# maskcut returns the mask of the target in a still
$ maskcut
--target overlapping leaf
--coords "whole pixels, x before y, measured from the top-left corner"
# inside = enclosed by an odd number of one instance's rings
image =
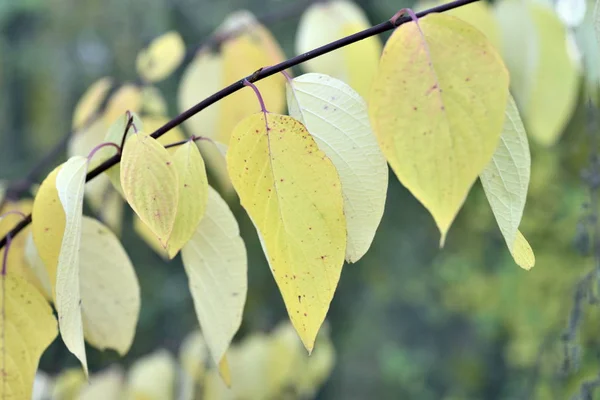
[[[182,258],[187,275],[198,319],[215,365],[219,365],[226,351],[241,323],[247,290],[247,260],[245,246],[240,236],[237,223],[227,204],[214,189],[210,188],[208,195],[208,202],[205,215],[195,231],[191,239],[182,250]]]
[[[441,244],[443,245],[448,229],[461,207],[473,183],[491,159],[501,134],[508,91],[508,74],[498,54],[485,36],[470,25],[456,18],[440,14],[431,14],[419,20],[419,25],[413,21],[402,25],[392,34],[386,45],[370,99],[369,112],[373,128],[384,154],[399,179],[431,213],[441,233]]]
[[[387,192],[388,172],[386,161],[373,134],[369,120],[366,103],[353,89],[341,81],[322,74],[309,73],[296,78],[289,82],[287,88],[289,114],[303,123],[321,150],[331,159],[340,177],[344,199],[344,213],[347,224],[347,236],[346,261],[355,262],[363,256],[370,246],[383,214]]]
[[[244,207],[255,224],[263,240],[270,266],[283,297],[291,320],[307,349],[311,351],[318,331],[325,317],[338,282],[344,260],[346,243],[346,224],[343,212],[343,200],[340,180],[333,164],[320,149],[301,123],[291,117],[268,113],[257,113],[245,119],[235,128],[227,154],[227,163],[232,182]]]
[[[522,252],[513,252],[517,239],[521,242],[525,240],[518,231],[525,205],[529,183],[531,163],[528,141],[517,107],[513,99],[509,97],[506,109],[506,117],[500,141],[491,161],[480,175],[481,182],[499,227],[511,252],[517,264],[526,269],[530,269],[534,265],[529,261],[533,259],[533,254],[528,256]]]
[[[142,133],[138,133],[131,136],[127,141],[122,153],[120,177],[122,188],[126,199],[136,213],[158,238],[161,244],[165,249],[174,226],[179,195],[179,184],[177,172],[169,152],[153,138]]]
[[[65,226],[57,264],[55,290],[55,303],[57,310],[61,335],[67,347],[81,362],[85,373],[87,374],[87,363],[84,340],[81,303],[80,280],[80,247],[82,231],[82,211],[85,180],[88,164],[88,159],[84,157],[76,156],[69,159],[61,168],[56,177],[56,190],[64,211],[65,219]]]
[[[370,27],[371,25],[360,7],[350,1],[344,0],[338,0],[327,2],[316,2],[309,7],[302,16],[296,37],[296,53],[301,54],[312,50],[328,43]],[[324,73],[347,83],[362,96],[367,98],[372,82],[377,70],[378,61],[382,48],[380,40],[376,35],[332,52],[308,61],[302,64],[303,68],[310,72]]]
[[[107,104],[104,116],[107,122],[111,123],[127,111],[137,113],[140,111],[142,104],[142,93],[139,87],[130,83],[126,83],[119,88],[110,98]]]
[[[568,54],[567,43],[567,30],[553,10],[549,6],[536,2],[521,2],[517,0],[503,0],[497,4],[495,12],[501,27],[503,57],[510,71],[512,92],[523,114],[528,133],[540,144],[548,146],[556,143],[573,113],[577,99],[579,75],[576,64]]]
[[[57,324],[51,308],[40,292],[30,283],[21,277],[10,273],[2,276],[3,281],[0,287],[0,307],[2,311],[2,318],[0,318],[0,351],[3,355],[0,359],[0,366],[2,373],[0,380],[0,398],[8,400],[30,399],[35,375],[41,355],[57,336]]]
[[[140,290],[133,266],[125,251],[115,235],[105,226],[95,219],[84,217],[82,223],[82,238],[80,250],[80,277],[83,323],[86,340],[92,345],[99,349],[111,348],[123,355],[129,350],[134,337],[140,310]]]
[[[230,15],[217,31],[218,35],[227,39],[223,42],[220,53],[216,54],[206,49],[200,51],[184,72],[179,88],[178,103],[180,111],[184,111],[226,86],[250,74],[263,67],[276,64],[284,60],[283,52],[269,31],[255,20],[253,15],[244,10]],[[237,92],[208,107],[207,109],[186,121],[186,125],[193,135],[209,137],[227,145],[232,131],[239,121],[259,110],[253,91],[248,88]],[[256,83],[270,111],[282,113],[285,108],[285,78],[278,74]],[[208,166],[214,174],[220,187],[227,191],[232,191],[224,159],[210,143],[200,143],[199,146]]]
[[[204,163],[197,146],[194,141],[190,140],[179,147],[173,155],[173,161],[179,177],[179,192],[176,217],[173,229],[169,238],[167,250],[170,258],[173,258],[190,239],[196,231],[201,220],[204,215],[208,199],[208,182]]]

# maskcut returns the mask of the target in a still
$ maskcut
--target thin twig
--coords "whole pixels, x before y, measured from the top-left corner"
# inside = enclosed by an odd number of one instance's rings
[[[307,61],[362,40],[393,29],[412,20],[407,16],[397,19],[396,25],[389,20],[351,35],[292,58],[273,66],[267,67],[258,72],[243,78],[210,96],[166,123],[150,135],[156,139],[184,122],[209,106],[245,87],[244,82],[246,80],[252,83],[259,81],[285,70]],[[447,11],[473,3],[480,0],[459,0],[427,9],[416,14],[419,19],[431,13],[438,13]],[[121,157],[119,153],[104,162],[87,174],[86,181],[93,179],[119,162]],[[16,225],[9,233],[14,237],[31,222],[31,214],[26,220]],[[5,247],[7,235],[0,240],[0,248]]]

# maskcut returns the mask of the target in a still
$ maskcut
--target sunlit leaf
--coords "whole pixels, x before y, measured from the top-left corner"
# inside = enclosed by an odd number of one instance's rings
[[[10,274],[1,276],[3,281],[0,287],[0,307],[2,314],[0,321],[0,350],[3,356],[0,360],[2,374],[0,384],[0,398],[8,400],[15,400],[30,399],[35,375],[41,355],[57,336],[57,324],[51,308],[40,292],[31,284],[21,277]]]
[[[139,75],[145,80],[151,82],[161,81],[170,75],[181,63],[185,55],[185,45],[179,33],[175,31],[171,31],[154,39],[147,48],[141,51],[138,55],[136,62],[136,67]]]
[[[508,91],[508,73],[495,49],[482,33],[460,19],[440,14],[431,14],[419,20],[420,27],[414,22],[403,24],[392,34],[385,47],[369,105],[369,112],[373,128],[384,154],[398,178],[431,213],[441,233],[440,245],[443,245],[447,233],[475,180],[491,159],[501,134]]]
[[[157,237],[162,246],[166,248],[168,239],[173,229],[177,208],[179,192],[179,185],[177,172],[172,162],[172,158],[166,149],[151,137],[142,133],[138,133],[131,136],[127,141],[122,154],[120,178],[124,194],[127,201],[139,217],[151,230]]]
[[[141,358],[134,363],[129,371],[128,380],[128,385],[129,397],[126,399],[136,400],[140,399],[147,400],[170,400],[174,399],[175,379],[175,361],[171,354],[165,350],[158,350],[151,354]]]
[[[343,200],[340,180],[333,164],[318,147],[303,125],[291,117],[268,113],[257,113],[245,119],[235,128],[227,154],[227,163],[233,185],[240,197],[241,203],[254,222],[264,242],[270,267],[284,299],[291,320],[308,351],[312,351],[315,338],[327,312],[339,279],[344,259],[346,243],[346,224],[343,212]]]
[[[501,26],[503,58],[510,72],[511,80],[511,90],[520,109],[528,132],[534,140],[543,145],[549,146],[556,143],[566,126],[574,110],[577,101],[579,75],[576,64],[568,54],[567,43],[567,30],[553,10],[549,6],[536,2],[521,2],[517,0],[504,0],[496,4],[496,15]]]
[[[355,91],[343,82],[325,75],[310,73],[296,78],[288,83],[288,106],[290,115],[303,123],[321,150],[331,159],[340,177],[344,199],[344,213],[347,224],[347,235],[346,260],[354,263],[363,256],[370,246],[383,214],[388,184],[388,168],[384,157],[373,134],[369,120],[366,103]]]
[[[92,84],[81,97],[75,108],[73,115],[72,128],[77,131],[88,123],[89,123],[94,114],[99,112],[99,109],[110,89],[113,83],[112,79],[109,77],[103,77]]]
[[[489,202],[499,227],[511,252],[516,239],[519,226],[525,205],[530,177],[531,161],[527,136],[517,108],[513,98],[509,97],[505,113],[506,117],[500,141],[490,162],[482,172],[480,178],[487,198]]]
[[[117,351],[122,355],[126,354],[130,347],[133,340],[140,310],[140,290],[133,266],[130,260],[118,239],[110,230],[95,219],[84,217],[82,227],[82,237],[80,251],[80,274],[83,324],[86,340],[92,345],[101,350],[109,348]]]
[[[61,336],[66,346],[80,361],[86,374],[88,373],[83,331],[81,295],[80,288],[80,247],[82,231],[82,214],[84,187],[88,164],[87,157],[76,156],[69,159],[62,167],[56,177],[56,189],[65,214],[65,227],[57,263],[55,290],[55,303],[57,311]]]
[[[182,250],[182,257],[197,315],[202,331],[215,365],[219,365],[229,345],[240,325],[247,292],[247,259],[245,246],[240,236],[238,225],[227,204],[214,189],[210,188],[208,194],[208,201],[204,217],[193,234],[191,239]]]
[[[340,0],[325,2],[315,2],[306,10],[301,19],[296,38],[296,53],[301,54],[312,50],[320,46],[365,29],[371,26],[362,9],[351,1]],[[302,66],[306,71],[326,74],[343,81],[348,84],[362,96],[367,98],[377,67],[382,48],[380,40],[376,35],[303,63]]]

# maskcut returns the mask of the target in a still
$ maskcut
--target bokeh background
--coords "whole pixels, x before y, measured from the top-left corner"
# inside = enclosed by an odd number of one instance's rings
[[[577,105],[558,145],[547,148],[532,143],[532,177],[530,192],[521,228],[536,252],[537,266],[528,272],[517,267],[510,256],[478,182],[450,231],[445,249],[438,249],[439,234],[430,215],[391,174],[385,214],[371,249],[359,263],[345,266],[328,318],[336,356],[335,368],[318,394],[318,399],[556,399],[575,398],[594,386],[600,372],[600,317],[593,293],[597,292],[595,280],[578,282],[597,265],[594,258],[599,167],[596,161],[599,111],[588,100],[589,91],[581,83]],[[20,177],[70,130],[73,107],[88,86],[102,76],[112,76],[119,81],[136,80],[135,60],[138,52],[153,38],[175,28],[190,48],[203,42],[232,10],[247,9],[259,17],[306,2],[277,0],[150,0],[128,1],[106,0],[0,0],[0,178],[9,181]],[[134,344],[127,357],[120,358],[114,353],[88,349],[92,372],[116,363],[126,366],[159,347],[176,352],[185,336],[198,327],[180,258],[165,264],[131,229],[131,213],[127,211],[122,240],[136,268],[142,291],[142,311]],[[239,223],[249,256],[249,292],[239,339],[252,332],[269,331],[287,318],[283,302],[267,265],[252,224],[234,197],[229,201]],[[267,25],[289,57],[294,55],[294,40],[300,12],[270,21]],[[401,0],[358,1],[372,23],[383,22],[397,11],[414,3]],[[53,375],[77,364],[58,339],[42,358],[41,369]],[[168,101],[170,116],[177,115],[176,96],[182,68],[159,85]]]

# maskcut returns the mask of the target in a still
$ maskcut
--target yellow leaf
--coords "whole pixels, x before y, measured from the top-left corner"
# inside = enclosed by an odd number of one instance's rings
[[[521,221],[526,200],[530,177],[531,161],[527,136],[514,100],[510,96],[506,109],[506,117],[501,137],[492,159],[480,175],[481,182],[499,227],[511,252],[516,240],[519,225]]]
[[[168,108],[167,103],[164,97],[161,92],[157,87],[147,85],[142,88],[142,113],[149,115],[153,115],[157,116],[166,115],[168,112]]]
[[[149,82],[157,82],[166,78],[180,65],[184,58],[185,54],[185,45],[179,33],[171,31],[160,36],[152,41],[149,46],[138,54],[136,62],[137,71],[141,78]]]
[[[302,16],[296,37],[296,53],[300,54],[310,51],[315,48],[365,29],[371,26],[363,11],[353,2],[342,0],[312,4]],[[367,98],[375,75],[382,46],[380,40],[376,35],[306,62],[301,65],[308,72],[316,72],[325,74],[341,80],[348,84],[362,96]]]
[[[124,389],[123,374],[119,368],[113,367],[111,368],[91,376],[89,384],[83,387],[79,395],[78,400],[103,400],[120,399]]]
[[[440,14],[431,14],[419,20],[420,27],[413,21],[398,27],[386,44],[370,99],[369,112],[372,125],[384,154],[398,178],[431,213],[441,233],[440,245],[443,246],[447,232],[475,180],[491,159],[501,134],[508,93],[508,73],[496,51],[484,35],[468,24],[457,18]]]
[[[28,232],[26,235],[26,239],[24,251],[24,254],[31,271],[36,277],[39,284],[40,291],[49,301],[53,301],[53,285],[49,273],[45,266],[43,261],[40,257],[34,242],[32,232]]]
[[[84,187],[88,164],[86,157],[74,156],[63,165],[56,177],[56,189],[65,214],[66,222],[57,264],[55,290],[55,301],[59,322],[60,332],[66,346],[80,361],[86,375],[88,374],[83,329],[80,284],[80,268],[79,257],[82,229],[82,212]]]
[[[167,249],[171,260],[193,236],[205,212],[207,206],[208,192],[208,184],[204,162],[194,141],[189,140],[184,144],[178,147],[173,156],[173,161],[179,177],[179,195],[177,207],[177,213]]]
[[[144,129],[143,122],[135,112],[121,114],[114,120],[106,132],[103,142],[113,143],[120,147],[122,144],[124,145],[131,135],[138,131],[142,131]],[[105,174],[110,180],[115,190],[116,190],[124,197],[120,181],[121,168],[121,164],[118,163],[105,171]],[[94,158],[103,161],[108,159],[117,154],[117,149],[111,146],[106,146],[99,150]],[[125,130],[131,117],[132,123],[125,133]],[[123,136],[127,137],[123,141]]]
[[[170,353],[165,350],[158,350],[151,354],[141,358],[134,363],[129,372],[128,381],[129,399],[142,400],[170,400],[174,399],[175,380],[175,362]]]
[[[51,308],[40,292],[31,284],[21,277],[9,273],[2,276],[3,281],[0,287],[0,307],[2,311],[2,318],[0,318],[0,330],[1,334],[0,349],[3,355],[0,361],[2,373],[0,385],[0,398],[8,400],[15,400],[30,399],[35,375],[41,355],[57,336],[57,324]]]
[[[144,115],[142,118],[143,127],[145,132],[153,132],[155,131],[167,123],[169,119],[163,116],[158,116]],[[160,144],[164,146],[187,139],[187,136],[183,133],[182,129],[178,126],[170,130],[163,135],[158,138],[157,140]],[[178,147],[173,147],[168,149],[169,153],[173,154],[177,151]]]
[[[137,215],[133,215],[133,226],[134,230],[139,237],[157,254],[165,260],[169,260],[170,259],[166,249],[162,245],[156,236],[152,231]]]
[[[173,229],[176,215],[179,193],[177,172],[168,151],[153,138],[142,133],[138,133],[131,136],[127,141],[122,154],[120,178],[125,198],[135,212],[157,237],[162,246],[166,248],[168,239]]]
[[[85,126],[90,120],[93,115],[100,111],[99,109],[110,89],[113,83],[112,77],[103,77],[92,84],[82,96],[76,106],[73,115],[72,126],[73,130],[78,130]]]
[[[567,41],[567,30],[551,7],[537,2],[522,2],[514,0],[503,0],[496,4],[496,15],[500,25],[502,37],[502,52],[511,76],[511,88],[516,101],[522,112],[527,130],[533,139],[542,145],[549,146],[555,144],[564,130],[576,106],[579,87],[579,75],[576,64],[568,54]]]
[[[59,165],[43,180],[35,197],[32,212],[32,229],[33,239],[39,255],[44,264],[52,286],[56,284],[56,273],[59,255],[66,222],[65,213],[61,204],[56,187],[56,180],[58,172],[62,169],[63,165]],[[53,298],[55,298],[55,293],[53,292]]]
[[[251,399],[262,399],[279,398],[269,392],[270,387],[266,373],[268,369],[270,344],[268,336],[263,334],[255,334],[246,337],[240,344],[232,346],[227,355],[228,361],[231,368],[231,388],[228,388],[216,369],[208,371],[204,384],[204,390],[202,398],[206,400],[231,400],[244,398]]]
[[[303,123],[319,147],[331,160],[339,173],[344,199],[344,213],[347,224],[347,243],[345,259],[349,262],[356,262],[365,254],[370,246],[383,214],[387,192],[388,178],[388,169],[386,161],[373,134],[369,120],[366,103],[357,92],[341,81],[322,74],[309,73],[293,79],[287,86],[289,114]]]
[[[133,340],[140,310],[140,290],[137,278],[132,264],[121,244],[115,235],[106,227],[96,220],[88,217],[83,217],[82,234],[80,253],[80,279],[83,323],[86,340],[95,347],[101,350],[109,348],[116,350],[120,355],[125,355],[129,349]]]
[[[30,227],[26,227],[22,232],[12,238],[10,248],[6,259],[9,270],[7,271],[12,274],[21,276],[36,287],[43,293],[44,291],[42,283],[34,272],[30,267],[25,252],[28,234],[30,235]],[[32,211],[33,201],[30,199],[24,199],[14,202],[8,199],[0,210],[0,237],[4,236],[23,219],[23,216],[14,212],[18,212],[27,215]],[[0,248],[0,260],[4,259],[4,254],[6,247]]]
[[[92,211],[100,218],[106,221],[109,226],[117,232],[120,231],[123,206],[123,202],[118,192],[111,186],[110,175],[113,171],[117,171],[117,184],[118,182],[118,165],[109,170],[106,174],[102,174],[86,184],[85,189],[85,198]],[[72,136],[68,144],[67,153],[69,157],[76,156],[88,156],[92,150],[102,143],[107,141],[104,136],[109,136],[114,129],[116,122],[109,129],[104,118],[99,118],[85,129]],[[117,153],[114,147],[106,146],[97,151],[90,162],[90,169],[96,167]],[[118,187],[120,190],[120,183]]]
[[[196,382],[201,383],[204,378],[206,371],[205,363],[208,357],[206,344],[201,333],[198,330],[187,335],[182,344],[179,350],[179,360],[185,373],[192,377]]]
[[[218,35],[229,38],[222,43],[220,54],[214,54],[207,50],[200,51],[184,72],[179,88],[178,101],[180,111],[184,111],[227,85],[231,84],[265,66],[277,64],[285,59],[283,52],[269,31],[256,21],[255,17],[246,10],[231,14],[217,31]],[[193,135],[209,137],[227,145],[232,131],[242,119],[259,110],[254,93],[250,88],[246,88],[212,105],[202,112],[186,121],[186,126]],[[271,112],[280,113],[285,110],[285,78],[280,73],[256,83],[268,108]],[[214,175],[219,186],[226,192],[232,191],[225,163],[213,146],[201,142],[199,146],[209,169]]]
[[[240,197],[241,202],[255,224],[264,242],[270,266],[283,297],[291,320],[308,351],[312,351],[315,338],[327,312],[339,279],[344,259],[346,243],[346,223],[343,213],[343,202],[340,180],[333,164],[318,147],[303,125],[291,117],[268,113],[257,113],[245,119],[235,128],[227,154],[227,163],[233,185]]]
[[[142,94],[140,88],[133,84],[127,83],[120,87],[111,97],[108,102],[104,116],[104,117],[109,124],[127,111],[137,113],[140,111],[142,104]]]
[[[515,241],[513,245],[510,249],[512,255],[516,263],[523,269],[528,270],[532,268],[535,264],[535,257],[533,251],[525,238],[520,231],[517,231],[516,237]]]
[[[445,11],[444,14],[454,16],[461,19],[470,24],[484,34],[497,49],[501,50],[500,29],[499,24],[494,15],[492,8],[488,2],[477,1],[460,7]],[[419,2],[417,7],[415,7],[415,11],[425,10],[437,5],[449,3],[451,1],[443,0],[438,2],[434,1],[429,1]]]
[[[71,368],[61,373],[56,379],[51,398],[58,400],[71,400],[76,399],[81,391],[85,386],[87,382],[86,375],[79,369]]]
[[[227,204],[214,189],[209,188],[206,212],[191,239],[182,249],[182,257],[197,315],[205,339],[215,365],[219,365],[240,325],[247,292],[247,259],[245,246],[240,236],[238,225]]]

